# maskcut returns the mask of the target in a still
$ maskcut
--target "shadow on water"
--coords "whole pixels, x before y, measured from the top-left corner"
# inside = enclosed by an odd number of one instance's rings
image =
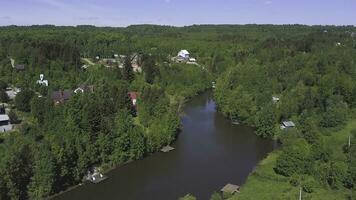
[[[89,200],[93,199],[152,200],[175,200],[183,196],[188,193],[195,195],[198,199],[209,199],[210,195],[215,191],[219,191],[226,183],[231,183],[240,185],[244,183],[248,175],[254,168],[260,160],[273,150],[274,146],[274,141],[259,138],[253,133],[253,129],[242,125],[232,125],[230,121],[221,114],[216,111],[215,103],[211,97],[211,93],[207,92],[196,97],[186,104],[184,110],[185,114],[182,118],[182,122],[183,126],[182,131],[177,140],[173,145],[176,149],[169,153],[157,153],[142,160],[133,162],[124,166],[119,167],[108,174],[109,178],[105,181],[99,184],[88,184],[56,197],[56,199],[65,199],[73,200],[84,199]]]

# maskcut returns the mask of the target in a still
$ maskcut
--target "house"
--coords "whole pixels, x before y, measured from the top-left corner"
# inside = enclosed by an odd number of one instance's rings
[[[135,106],[136,106],[137,102],[138,94],[137,92],[129,92],[128,94],[132,102],[132,105]]]
[[[12,125],[10,123],[10,119],[8,115],[4,114],[0,114],[0,132],[4,132],[11,131],[12,129]]]
[[[94,85],[88,85],[82,84],[77,86],[79,87],[75,89],[74,92],[75,94],[87,92],[92,92],[90,93],[94,92]]]
[[[9,88],[11,87],[7,88],[6,89],[6,93],[10,99],[15,99],[15,98],[20,91],[21,93],[21,89],[19,88],[14,87],[16,88]]]
[[[179,51],[179,52],[177,56],[177,59],[180,59],[189,60],[190,56],[189,52],[186,50],[183,50]]]
[[[44,74],[40,74],[40,80],[37,80],[37,84],[41,85],[48,86],[48,80],[44,80]]]
[[[294,122],[290,121],[282,121],[280,128],[281,130],[285,129],[294,128],[295,126]]]
[[[132,67],[134,72],[142,72],[142,69],[139,64],[141,59],[140,55],[138,53],[134,53],[131,57],[131,65]]]
[[[352,38],[356,37],[356,32],[352,32],[351,35],[351,37],[354,37]]]
[[[61,91],[56,91],[52,92],[52,97],[51,95],[52,100],[54,103],[56,105],[67,102],[68,101],[69,101],[72,95],[72,91],[68,90],[63,91],[59,90]]]
[[[25,70],[25,64],[17,64],[13,67],[15,67],[15,69],[21,71],[21,70]]]

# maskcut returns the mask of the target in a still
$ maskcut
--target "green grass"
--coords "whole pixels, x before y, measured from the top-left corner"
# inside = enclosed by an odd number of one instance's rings
[[[275,165],[279,152],[278,150],[273,152],[266,158],[260,162],[255,171],[250,174],[246,183],[242,187],[240,193],[229,199],[232,200],[294,200],[298,199],[299,187],[292,186],[289,182],[289,178],[276,174],[273,169]],[[328,146],[334,150],[334,156],[343,155],[342,150],[342,146],[346,144],[349,135],[352,129],[356,129],[356,118],[347,124],[343,129],[331,133],[330,136],[324,136]],[[314,192],[309,194],[303,192],[303,200],[309,199],[312,200],[340,200],[345,199],[349,191],[345,189],[339,190],[332,190],[322,186],[314,187]]]

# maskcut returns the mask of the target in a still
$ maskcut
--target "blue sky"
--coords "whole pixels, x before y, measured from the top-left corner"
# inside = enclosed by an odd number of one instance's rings
[[[89,24],[99,26],[126,26],[132,24],[159,24],[181,26],[195,24],[292,24],[324,25],[326,24],[335,25],[356,25],[356,0],[0,0],[0,25],[23,25],[44,24],[67,25]]]

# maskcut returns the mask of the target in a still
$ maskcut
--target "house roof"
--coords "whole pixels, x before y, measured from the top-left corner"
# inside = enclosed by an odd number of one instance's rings
[[[0,121],[9,121],[9,116],[5,114],[1,114],[3,115],[0,115]]]
[[[130,98],[131,99],[137,99],[138,95],[138,92],[130,92],[128,93]]]
[[[230,184],[225,185],[221,190],[223,192],[230,193],[232,194],[236,192],[239,192],[240,187],[238,185],[234,185],[229,183]]]
[[[295,126],[294,122],[290,121],[283,121],[282,124],[286,127],[295,127]]]
[[[182,50],[178,53],[187,54],[188,54],[190,53],[186,50]]]
[[[4,132],[11,131],[13,127],[10,123],[9,125],[6,125],[0,126],[0,132]]]
[[[67,101],[71,98],[72,94],[72,91],[68,90],[64,90],[66,91],[55,91],[53,92],[51,98],[52,96],[52,100],[57,101]]]

